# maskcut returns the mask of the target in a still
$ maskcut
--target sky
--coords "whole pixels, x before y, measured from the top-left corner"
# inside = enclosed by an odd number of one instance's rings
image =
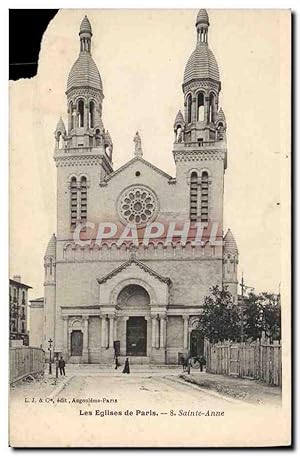
[[[56,230],[56,169],[53,158],[54,146],[54,131],[60,115],[67,125],[65,90],[68,74],[79,53],[79,26],[84,15],[88,14],[93,29],[92,54],[100,72],[104,88],[103,117],[105,128],[109,130],[114,144],[114,165],[115,169],[133,157],[134,146],[133,137],[138,129],[142,139],[144,158],[170,174],[175,176],[175,167],[172,154],[174,120],[179,108],[183,110],[182,82],[185,65],[195,47],[196,37],[195,21],[197,10],[66,10],[60,10],[50,23],[42,39],[37,77],[10,83],[10,276],[21,275],[22,281],[32,286],[30,298],[43,296],[43,256],[49,239]],[[208,40],[218,62],[222,86],[220,102],[227,119],[228,165],[225,175],[224,214],[224,231],[231,227],[239,248],[239,279],[243,271],[246,284],[254,287],[258,291],[278,291],[286,264],[281,258],[288,247],[289,229],[288,217],[290,105],[289,14],[281,10],[208,10],[210,21]]]

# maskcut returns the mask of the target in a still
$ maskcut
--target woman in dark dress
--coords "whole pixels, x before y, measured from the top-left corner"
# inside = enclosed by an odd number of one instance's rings
[[[123,371],[123,373],[125,373],[129,374],[130,372],[129,361],[127,357],[125,363]]]

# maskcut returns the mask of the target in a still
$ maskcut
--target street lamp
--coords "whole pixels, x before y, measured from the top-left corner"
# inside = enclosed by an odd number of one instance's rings
[[[48,347],[49,353],[49,373],[51,376],[52,372],[52,357],[51,355],[52,351],[51,351],[53,340],[50,338],[48,341],[49,345],[49,349]]]
[[[242,277],[240,285],[241,287],[241,342],[244,342],[244,291],[248,290],[253,291],[254,289],[254,287],[246,286],[244,283],[243,273],[242,272]]]

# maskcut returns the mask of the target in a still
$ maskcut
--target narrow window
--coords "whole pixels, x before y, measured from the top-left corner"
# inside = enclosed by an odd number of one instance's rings
[[[84,125],[84,104],[83,100],[79,100],[78,105],[79,121],[79,127],[83,127]]]
[[[191,123],[192,117],[192,96],[190,93],[187,98],[187,122],[190,123]]]
[[[90,128],[94,128],[94,117],[95,105],[93,101],[91,101],[89,107],[89,126]]]
[[[69,106],[70,118],[70,125],[71,131],[74,127],[74,122],[73,107],[73,102],[71,101]]]
[[[204,97],[203,93],[200,92],[197,97],[197,121],[204,121]]]
[[[212,122],[214,122],[214,109],[215,99],[214,94],[211,93],[209,99],[209,117],[208,121],[211,123]]]
[[[191,173],[190,188],[190,220],[193,222],[197,221],[197,214],[198,194],[198,177],[196,172]]]
[[[80,219],[81,223],[85,223],[87,220],[87,184],[86,177],[83,176],[81,179],[80,186]]]
[[[219,122],[218,127],[218,139],[221,140],[224,138],[224,126],[222,122]]]
[[[70,193],[71,199],[71,227],[74,228],[76,227],[77,219],[77,181],[75,177],[74,176],[71,180],[71,189]]]
[[[202,174],[201,181],[201,221],[204,222],[208,222],[208,174],[205,170]]]

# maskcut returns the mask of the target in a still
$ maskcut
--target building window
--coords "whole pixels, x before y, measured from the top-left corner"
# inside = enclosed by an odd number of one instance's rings
[[[190,182],[190,220],[193,222],[197,221],[197,216],[198,196],[198,177],[196,172],[192,172]]]
[[[204,94],[201,92],[200,92],[197,97],[197,121],[204,121]]]
[[[71,195],[71,227],[74,228],[76,227],[77,219],[77,181],[75,177],[72,177],[71,182],[70,197]]]
[[[214,122],[214,113],[215,97],[213,93],[211,93],[209,99],[209,105],[208,122],[210,123]]]
[[[208,220],[208,184],[209,186],[208,179],[208,174],[205,170],[202,174],[201,179],[201,222],[207,222]]]
[[[85,176],[81,177],[80,186],[80,219],[81,223],[86,223],[87,219],[87,181]]]
[[[94,119],[95,105],[93,101],[91,101],[89,107],[89,126],[90,128],[94,128]]]
[[[191,123],[192,117],[192,96],[190,93],[187,98],[187,122],[190,123]]]
[[[78,105],[79,122],[79,127],[83,127],[84,125],[84,104],[83,100],[79,100]]]
[[[71,131],[74,127],[74,123],[73,108],[73,102],[71,101],[69,105],[69,111],[70,127]]]
[[[23,289],[22,294],[22,303],[24,306],[25,302],[25,292]]]

